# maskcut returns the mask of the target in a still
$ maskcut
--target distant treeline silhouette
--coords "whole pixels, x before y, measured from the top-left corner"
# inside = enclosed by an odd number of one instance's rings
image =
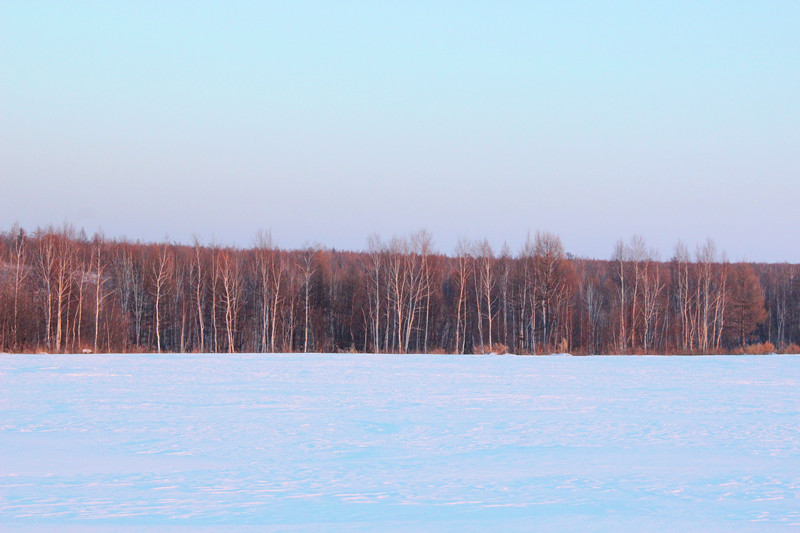
[[[0,350],[8,352],[385,352],[542,354],[564,351],[579,354],[695,353],[800,351],[800,286],[798,265],[729,263],[710,240],[691,251],[679,242],[671,259],[664,261],[639,236],[616,244],[610,260],[577,258],[565,253],[559,236],[540,232],[528,238],[520,250],[493,250],[487,241],[460,242],[451,256],[435,252],[428,231],[386,241],[371,235],[365,252],[339,251],[315,247],[286,251],[275,246],[269,233],[258,233],[254,246],[244,249],[204,244],[142,243],[86,235],[68,225],[27,232],[16,225],[0,235]]]

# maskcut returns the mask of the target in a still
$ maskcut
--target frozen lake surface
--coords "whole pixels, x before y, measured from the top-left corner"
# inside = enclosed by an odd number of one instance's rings
[[[318,355],[150,355],[0,356],[0,529],[7,531],[227,531],[462,531],[466,530],[527,531],[780,531],[800,528],[800,356],[708,357],[578,357]]]

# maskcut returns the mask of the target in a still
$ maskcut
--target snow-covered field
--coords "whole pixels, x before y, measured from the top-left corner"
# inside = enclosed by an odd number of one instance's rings
[[[24,356],[0,355],[0,530],[49,531],[263,531],[386,531],[533,531],[762,531],[800,529],[800,356],[718,357],[578,357],[318,355],[174,355]]]

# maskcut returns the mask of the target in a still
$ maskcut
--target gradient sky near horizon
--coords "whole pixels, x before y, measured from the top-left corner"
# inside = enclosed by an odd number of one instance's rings
[[[529,231],[548,230],[560,235],[569,253],[607,259],[616,241],[640,234],[667,259],[679,238],[691,248],[710,237],[733,260],[800,262],[798,201],[800,189],[800,2],[569,2],[236,2],[72,2],[6,1],[0,4],[0,221],[3,231],[16,221],[28,229],[68,221],[91,234],[101,227],[107,236],[146,240],[209,241],[248,246],[259,229],[271,229],[278,244],[290,249],[314,242],[339,249],[363,249],[371,232],[387,238],[425,228],[433,234],[437,250],[451,254],[459,237],[488,239],[498,250],[505,241],[516,252]]]

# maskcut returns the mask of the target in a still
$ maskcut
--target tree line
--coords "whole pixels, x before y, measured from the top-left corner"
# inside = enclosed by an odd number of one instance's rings
[[[609,260],[578,258],[566,253],[558,236],[543,231],[529,237],[519,251],[493,249],[487,240],[460,241],[451,256],[437,252],[427,230],[386,240],[370,235],[365,252],[341,251],[312,246],[290,251],[277,247],[269,232],[260,232],[248,249],[209,244],[143,243],[87,235],[67,224],[28,232],[16,225],[0,234],[0,352],[291,352],[472,353],[681,354],[753,351],[800,351],[800,281],[798,265],[730,263],[710,240],[691,250],[680,242],[666,261],[639,236],[615,245]]]

